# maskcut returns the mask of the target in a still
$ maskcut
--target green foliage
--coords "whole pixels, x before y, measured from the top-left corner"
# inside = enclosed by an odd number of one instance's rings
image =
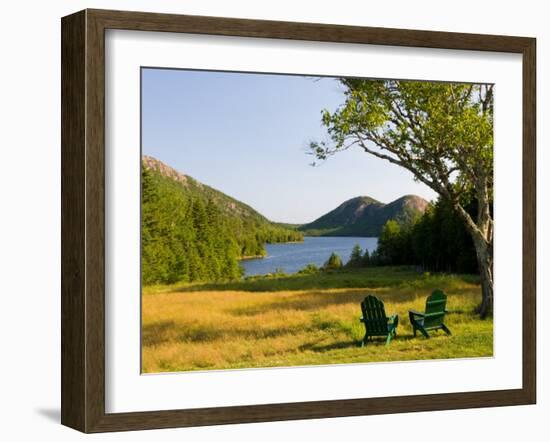
[[[478,264],[474,245],[471,237],[461,220],[457,216],[450,204],[441,199],[432,206],[426,212],[411,229],[409,246],[413,249],[409,251],[415,258],[415,263],[428,270],[449,272],[472,273],[478,272]],[[472,198],[469,203],[464,205],[466,209],[474,219],[477,215],[476,210],[477,202]]]
[[[453,193],[468,192],[475,186],[478,179],[488,180],[487,184],[492,190],[493,150],[493,86],[486,84],[468,84],[416,81],[340,78],[345,92],[345,102],[334,113],[327,110],[322,111],[322,120],[329,133],[332,143],[316,142],[311,143],[312,153],[322,160],[336,152],[357,145],[372,155],[389,160],[410,170],[419,179],[442,194],[449,194],[451,177],[458,172]],[[374,143],[380,150],[372,149]]]
[[[319,269],[315,264],[309,263],[311,264],[308,264],[302,269],[297,272],[298,275],[311,275],[319,273]]]
[[[180,189],[177,183],[172,182],[160,175],[143,168],[142,175],[142,280],[144,284],[161,283],[172,283],[178,281],[207,281],[230,280],[240,277],[241,271],[237,260],[239,256],[239,247],[222,221],[221,215],[217,207],[209,200],[186,196]]]
[[[436,271],[468,273],[474,273],[478,271],[476,254],[472,239],[461,220],[457,216],[450,204],[441,199],[428,208],[422,217],[409,224],[401,224],[393,220],[388,221],[385,225],[379,238],[378,248],[371,258],[372,265],[418,265],[425,269]],[[476,216],[475,209],[476,205],[473,199],[466,207],[474,218]]]
[[[325,263],[323,267],[326,270],[334,270],[341,269],[343,266],[342,260],[341,260],[340,256],[333,252]]]
[[[413,261],[410,256],[409,237],[410,228],[406,225],[402,225],[395,220],[388,220],[384,226],[378,241],[378,263],[384,265],[392,265],[413,264]]]
[[[326,110],[322,111],[322,120],[327,129],[330,140],[326,142],[311,142],[310,146],[312,153],[321,161],[338,152],[356,146],[370,155],[400,166],[412,173],[415,179],[430,187],[449,203],[467,228],[475,245],[480,274],[483,278],[480,317],[485,318],[492,308],[493,300],[492,256],[494,223],[490,207],[493,196],[493,133],[494,85],[397,80],[377,80],[353,78],[340,78],[339,82],[344,86],[345,102],[333,112]],[[472,200],[465,200],[465,196],[476,199],[478,216],[473,218],[465,207]],[[395,258],[387,252],[379,254],[382,261]],[[397,249],[408,245],[397,242]],[[410,235],[397,235],[406,240]]]
[[[350,255],[350,257],[347,263],[346,262],[346,267],[351,268],[357,268],[362,266],[363,264],[363,252],[359,244],[355,244]],[[368,255],[368,250],[367,253]]]
[[[371,265],[371,261],[368,249],[365,249],[364,253],[361,259],[361,267],[367,267]]]
[[[265,243],[292,241],[302,240],[302,234],[297,231],[274,225],[245,205],[230,198],[189,178],[186,185],[153,169],[142,167],[142,281],[144,285],[163,283],[207,281],[211,282],[234,280],[242,277],[242,269],[239,264],[239,259],[248,256],[261,256],[265,254]]]

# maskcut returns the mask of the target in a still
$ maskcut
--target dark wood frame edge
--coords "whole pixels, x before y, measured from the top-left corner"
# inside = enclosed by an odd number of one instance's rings
[[[85,10],[62,18],[62,178],[62,294],[61,305],[62,327],[62,366],[61,423],[84,432],[97,432],[319,418],[530,404],[536,401],[536,44],[534,38],[300,23],[103,10]],[[104,235],[104,134],[104,34],[106,29],[119,29],[304,40],[519,53],[523,55],[523,385],[521,389],[293,403],[109,414],[105,414]]]

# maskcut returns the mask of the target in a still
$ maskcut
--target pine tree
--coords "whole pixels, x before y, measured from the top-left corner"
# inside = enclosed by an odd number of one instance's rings
[[[365,249],[364,253],[361,259],[361,267],[368,267],[371,265],[369,252],[368,249]]]
[[[355,245],[352,250],[350,257],[346,265],[346,267],[352,268],[356,268],[360,267],[362,263],[363,253],[361,248],[359,244],[355,244]]]
[[[269,224],[265,219],[239,217],[227,212],[207,186],[196,188],[192,180],[185,186],[153,169],[142,167],[142,284],[185,282],[209,282],[239,279],[243,272],[238,260],[245,256],[256,256],[265,254],[264,243],[285,241],[289,238],[299,240],[303,235],[299,232]]]

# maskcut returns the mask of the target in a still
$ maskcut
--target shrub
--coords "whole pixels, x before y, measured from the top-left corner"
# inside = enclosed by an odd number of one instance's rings
[[[325,263],[323,268],[326,270],[339,269],[343,267],[343,264],[341,258],[337,254],[333,252]]]
[[[315,274],[319,272],[319,268],[314,264],[310,263],[296,273],[303,275]]]

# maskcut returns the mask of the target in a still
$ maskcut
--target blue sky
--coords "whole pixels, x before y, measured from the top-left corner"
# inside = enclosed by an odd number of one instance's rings
[[[396,166],[366,154],[357,148],[337,154],[315,168],[310,165],[314,158],[306,153],[309,141],[327,139],[326,131],[320,122],[321,109],[333,110],[344,101],[342,91],[335,79],[325,78],[320,80],[299,76],[157,69],[142,69],[142,152],[168,164],[177,170],[248,204],[273,221],[299,223],[310,222],[353,197],[367,195],[386,203],[408,194],[416,194],[428,199],[435,199],[435,193],[425,185],[415,182],[410,173]]]

